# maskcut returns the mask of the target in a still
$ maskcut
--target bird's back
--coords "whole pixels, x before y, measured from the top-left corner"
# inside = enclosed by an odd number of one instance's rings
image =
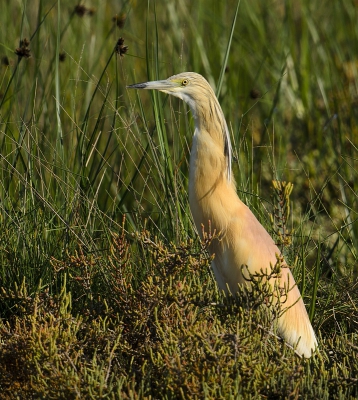
[[[265,277],[270,275],[272,268],[279,263],[281,272],[272,276],[269,282],[274,296],[280,297],[280,316],[276,322],[279,334],[291,345],[297,346],[296,352],[309,358],[317,345],[317,341],[301,296],[290,269],[285,262],[280,263],[280,251],[271,237],[247,206],[237,197],[238,209],[228,224],[225,234],[220,241],[214,242],[211,250],[215,255],[212,266],[219,287],[227,292],[228,287],[231,293],[236,293],[239,284],[248,284],[253,275],[261,274]]]

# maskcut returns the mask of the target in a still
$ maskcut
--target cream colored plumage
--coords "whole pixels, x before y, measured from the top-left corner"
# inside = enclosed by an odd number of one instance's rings
[[[244,281],[242,265],[246,265],[250,273],[270,272],[272,266],[276,264],[280,252],[273,240],[246,205],[239,199],[231,172],[231,146],[229,133],[223,112],[211,87],[201,75],[191,72],[185,72],[161,81],[156,81],[130,85],[129,88],[158,90],[180,98],[190,106],[195,122],[195,130],[190,158],[189,187],[189,199],[191,211],[199,233],[203,224],[207,231],[210,220],[212,228],[221,233],[222,240],[213,242],[210,251],[215,255],[212,266],[219,287],[226,291],[228,287],[233,294]],[[317,346],[316,338],[299,291],[289,268],[284,266],[281,271],[279,282],[273,278],[269,281],[272,287],[286,288],[286,300],[282,307],[288,309],[278,318],[277,325],[279,334],[291,345],[296,347],[296,353],[309,358]]]

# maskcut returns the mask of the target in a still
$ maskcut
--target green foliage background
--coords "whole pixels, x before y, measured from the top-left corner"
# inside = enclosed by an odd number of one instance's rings
[[[3,1],[0,17],[0,301],[0,398],[330,398],[357,398],[357,358],[357,281],[358,55],[357,4],[356,0],[318,1],[185,1],[87,1],[78,6],[69,1]],[[319,337],[320,352],[310,360],[301,360],[270,332],[270,322],[255,300],[240,292],[235,298],[226,298],[217,289],[210,271],[206,242],[199,242],[192,222],[187,198],[188,166],[193,125],[189,110],[181,101],[156,93],[128,91],[125,85],[159,78],[190,70],[203,74],[215,89],[227,119],[234,147],[234,169],[239,195],[278,241],[282,230],[290,239],[282,242],[283,252],[292,266]],[[272,180],[293,182],[293,192],[284,198],[286,216],[282,215],[282,193],[272,190]],[[120,37],[124,39],[121,56],[116,45]]]

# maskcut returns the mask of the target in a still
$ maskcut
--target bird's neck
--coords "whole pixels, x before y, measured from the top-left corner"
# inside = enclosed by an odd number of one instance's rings
[[[225,215],[228,211],[226,205],[230,198],[222,198],[223,194],[237,197],[236,196],[235,184],[232,179],[228,179],[227,168],[227,157],[224,150],[225,146],[225,142],[222,134],[217,134],[218,130],[212,130],[213,126],[207,127],[203,124],[196,127],[193,139],[190,160],[189,197],[191,210],[198,230],[201,231],[201,223],[207,230],[209,219],[214,230],[221,231],[226,229]]]
[[[227,126],[223,112],[215,96],[212,96],[205,104],[197,103],[196,102],[195,107],[190,106],[195,122],[195,130],[196,134],[205,133],[209,134],[210,138],[214,142],[225,156],[227,157],[225,145],[231,148],[230,139],[227,132]],[[227,163],[232,162],[228,158]]]

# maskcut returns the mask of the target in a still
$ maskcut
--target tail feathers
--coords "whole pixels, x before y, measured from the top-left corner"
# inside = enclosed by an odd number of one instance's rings
[[[296,353],[307,358],[311,357],[313,352],[317,349],[317,340],[302,299],[296,285],[295,287],[290,290],[287,303],[292,303],[290,304],[282,304],[282,314],[279,318],[278,323],[278,331],[284,340],[295,348]]]

